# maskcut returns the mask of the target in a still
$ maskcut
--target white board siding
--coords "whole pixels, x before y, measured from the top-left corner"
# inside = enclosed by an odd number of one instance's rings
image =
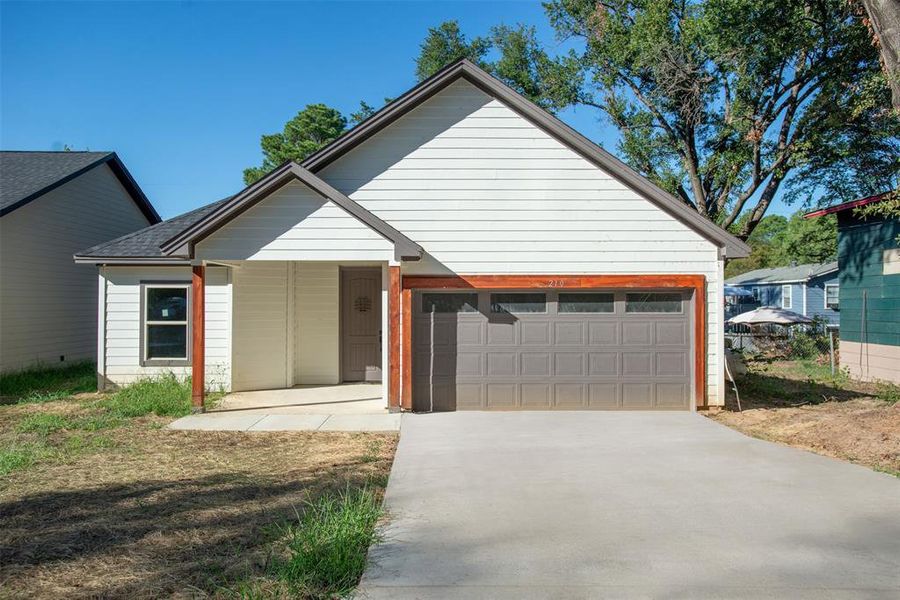
[[[458,81],[318,173],[331,184],[424,247],[427,254],[421,262],[404,264],[404,274],[636,274],[669,273],[702,274],[707,278],[708,356],[707,391],[710,403],[722,403],[720,354],[721,328],[718,255],[715,245],[468,82]]]
[[[245,390],[283,388],[291,386],[291,375],[288,346],[293,336],[289,335],[289,302],[288,295],[291,264],[286,261],[245,262],[234,271],[233,350],[232,354],[233,376],[232,384],[235,391]]]
[[[296,263],[294,281],[295,350],[294,354],[295,384],[307,385],[314,384],[330,385],[340,383],[340,274],[338,263]]]
[[[191,282],[191,272],[189,267],[105,267],[106,286],[105,381],[118,386],[126,385],[140,379],[171,372],[180,377],[189,377],[192,367],[177,367],[141,366],[141,325],[140,304],[141,282]],[[206,314],[205,326],[206,376],[208,389],[230,389],[232,288],[228,269],[221,267],[208,267],[205,298]]]
[[[96,266],[76,265],[72,257],[76,252],[147,226],[148,221],[107,165],[102,164],[0,219],[0,372],[22,369],[41,362],[52,366],[82,360],[97,359],[98,278]]]
[[[196,250],[196,257],[214,260],[281,260],[304,261],[352,260],[388,260],[393,257],[393,244],[332,202],[327,201],[300,182],[294,181],[281,188],[198,244]]]

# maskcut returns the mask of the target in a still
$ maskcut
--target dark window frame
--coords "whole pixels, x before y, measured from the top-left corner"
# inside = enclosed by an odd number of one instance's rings
[[[434,314],[473,314],[479,312],[479,296],[477,292],[461,291],[456,291],[452,292],[422,292],[420,308],[422,314],[432,314],[432,311],[426,310],[427,297],[432,296],[467,296],[474,297],[475,302],[474,305],[467,303],[463,303],[472,307],[473,310],[436,311],[435,309]]]
[[[192,282],[187,280],[148,280],[140,282],[139,346],[140,366],[145,367],[179,367],[192,366]],[[147,321],[147,300],[148,290],[155,288],[177,288],[186,290],[186,301],[187,305],[184,325],[186,329],[185,358],[147,358],[148,326],[156,324],[160,324],[173,327],[181,325],[182,321],[174,322]]]
[[[488,299],[490,314],[549,314],[549,302],[547,292],[541,291],[496,291],[490,293]],[[495,296],[540,296],[543,300],[543,310],[539,311],[515,311],[507,309],[495,310]],[[510,304],[515,304],[515,302],[507,302]]]
[[[624,310],[625,314],[646,314],[666,315],[685,314],[685,300],[683,292],[663,291],[630,291],[625,294],[624,303]],[[643,296],[657,295],[678,296],[679,310],[675,311],[631,310],[628,309],[629,303],[629,297],[635,295],[645,295]]]
[[[557,294],[557,314],[563,314],[567,315],[574,314],[615,314],[616,310],[616,296],[614,292],[586,291],[562,291]],[[565,300],[564,297],[573,297],[575,296],[584,296],[607,297],[610,310],[604,310],[600,311],[594,310],[562,310],[563,302],[573,302],[573,300]],[[593,301],[588,303],[599,303]],[[602,303],[606,303],[605,299]]]

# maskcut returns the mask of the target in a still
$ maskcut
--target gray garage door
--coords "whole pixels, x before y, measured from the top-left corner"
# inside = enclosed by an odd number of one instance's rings
[[[413,406],[415,410],[526,410],[559,409],[687,410],[691,405],[692,382],[690,292],[675,291],[544,290],[504,291],[422,291],[413,295]]]

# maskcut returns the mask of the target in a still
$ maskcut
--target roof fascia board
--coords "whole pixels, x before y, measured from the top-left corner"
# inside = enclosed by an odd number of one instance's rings
[[[389,241],[393,243],[397,260],[419,260],[424,252],[420,246],[354,201],[296,163],[288,162],[283,165],[230,200],[221,207],[207,215],[185,230],[163,243],[160,248],[168,255],[192,256],[194,246],[212,233],[291,181],[298,180],[325,199],[330,200],[352,216]]]
[[[302,165],[310,171],[318,171],[410,111],[460,77],[464,78],[487,94],[502,101],[519,114],[595,165],[601,168],[629,188],[644,196],[680,222],[726,249],[727,257],[734,258],[749,256],[750,246],[722,229],[630,168],[624,163],[552,115],[531,102],[469,61],[462,60],[447,67],[408,92],[359,125],[304,161]]]
[[[151,258],[129,257],[95,257],[76,255],[73,257],[75,264],[85,264],[119,266],[131,265],[152,266],[191,266],[190,260],[182,258],[168,258],[161,257]]]

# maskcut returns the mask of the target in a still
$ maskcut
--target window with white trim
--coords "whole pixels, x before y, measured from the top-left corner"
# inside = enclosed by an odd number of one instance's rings
[[[149,366],[181,366],[190,364],[190,333],[189,318],[190,296],[190,283],[144,283],[142,287],[142,316],[141,321],[142,364]]]
[[[837,310],[839,307],[839,284],[825,284],[825,307],[830,309]]]
[[[781,300],[782,308],[787,309],[792,309],[792,285],[782,285],[782,296]]]

